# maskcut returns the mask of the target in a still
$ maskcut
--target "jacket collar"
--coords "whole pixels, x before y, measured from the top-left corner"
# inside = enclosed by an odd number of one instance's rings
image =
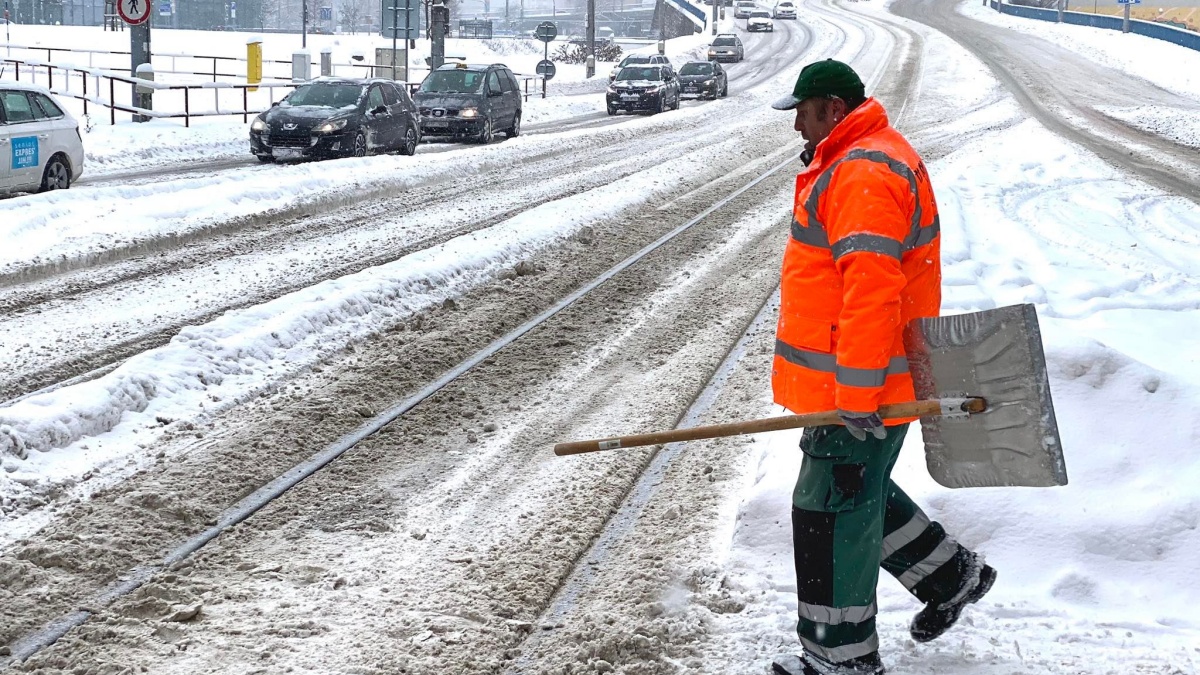
[[[809,165],[809,169],[825,166],[831,161],[848,151],[864,138],[888,127],[889,123],[886,112],[881,104],[873,96],[854,110],[838,124],[834,127],[829,136],[816,146],[813,162]]]

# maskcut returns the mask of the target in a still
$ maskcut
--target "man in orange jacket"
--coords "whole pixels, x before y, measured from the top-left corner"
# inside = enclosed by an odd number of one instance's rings
[[[772,377],[775,401],[798,414],[837,409],[844,424],[806,430],[800,443],[804,458],[793,496],[793,531],[802,655],[777,659],[773,669],[784,675],[875,675],[885,672],[878,653],[876,589],[880,566],[896,577],[925,606],[912,622],[911,635],[919,643],[934,639],[951,627],[966,605],[977,601],[990,589],[997,573],[975,554],[956,543],[889,479],[911,420],[880,420],[879,405],[915,400],[902,337],[903,327],[914,318],[938,316],[940,305],[940,247],[938,211],[927,170],[915,150],[890,124],[881,103],[865,96],[864,84],[848,65],[828,59],[804,67],[791,94],[773,104],[776,109],[796,111],[795,128],[807,140],[806,169],[797,176],[792,225],[782,268],[781,305]]]

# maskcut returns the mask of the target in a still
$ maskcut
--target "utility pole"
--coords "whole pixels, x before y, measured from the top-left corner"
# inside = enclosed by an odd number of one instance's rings
[[[308,14],[308,0],[302,0],[302,49],[307,49],[307,36]]]
[[[1062,23],[1064,18],[1064,4],[1065,0],[1058,0],[1056,4],[1057,6],[1057,23]]]
[[[399,28],[398,20],[399,0],[391,0],[393,13],[391,64],[392,81],[397,80],[397,64],[396,59]]]
[[[596,9],[595,0],[587,0],[587,30],[586,34],[587,50],[586,77],[590,78],[594,77],[596,60],[595,55],[595,38],[596,30],[595,21]]]
[[[1123,14],[1122,33],[1130,33],[1131,4],[1130,0],[1123,0],[1124,10]]]
[[[431,25],[430,30],[431,48],[430,69],[435,70],[444,64],[445,42],[445,28],[448,23],[449,8],[443,4],[443,0],[434,0],[431,9]]]
[[[719,7],[722,0],[713,0],[712,9],[713,7],[712,18],[712,35],[718,35]]]

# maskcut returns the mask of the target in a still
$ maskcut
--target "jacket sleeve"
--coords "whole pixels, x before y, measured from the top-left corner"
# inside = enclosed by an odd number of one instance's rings
[[[822,201],[820,215],[826,225],[835,265],[842,279],[843,303],[838,319],[837,367],[835,401],[839,409],[857,412],[872,412],[878,409],[901,320],[901,295],[906,283],[901,264],[904,240],[910,227],[914,196],[907,181],[892,171],[886,164],[866,159],[854,159],[839,166]]]

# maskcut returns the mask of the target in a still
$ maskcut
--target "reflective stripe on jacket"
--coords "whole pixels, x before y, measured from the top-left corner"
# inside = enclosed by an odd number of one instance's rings
[[[871,98],[848,115],[817,148],[811,165],[797,177],[792,226],[782,268],[781,302],[772,380],[775,401],[797,414],[837,408],[857,412],[875,411],[879,405],[915,399],[903,343],[903,328],[912,318],[938,316],[940,305],[940,248],[938,212],[928,174],[916,151],[890,125],[882,105]],[[893,420],[890,425],[912,420]]]

